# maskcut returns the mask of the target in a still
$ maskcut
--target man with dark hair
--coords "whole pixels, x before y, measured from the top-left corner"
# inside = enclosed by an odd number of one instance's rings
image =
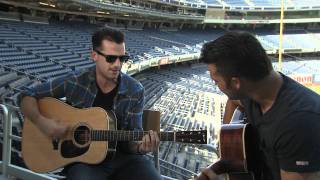
[[[248,33],[242,32],[229,32],[214,41],[206,43],[203,47],[200,60],[208,65],[208,69],[212,78],[221,91],[225,93],[229,98],[226,108],[230,114],[237,106],[234,102],[238,100],[237,105],[241,104],[246,114],[248,123],[252,124],[253,127],[259,140],[258,146],[260,151],[260,158],[256,160],[259,171],[257,180],[312,180],[319,179],[320,163],[320,96],[279,72],[274,71],[267,55],[262,46],[254,36]],[[208,167],[201,172],[211,180],[217,179],[217,175]]]
[[[108,28],[104,28],[94,33],[92,37],[92,48],[91,57],[96,65],[88,70],[78,72],[74,72],[64,77],[43,84],[21,94],[20,98],[22,112],[39,127],[40,130],[49,137],[54,138],[63,137],[69,127],[64,123],[49,119],[41,114],[36,100],[48,96],[58,98],[66,97],[67,103],[79,108],[96,107],[101,107],[106,110],[113,110],[117,116],[118,122],[118,129],[123,130],[142,130],[142,115],[144,103],[144,88],[139,82],[127,75],[121,72],[122,64],[128,60],[128,56],[125,51],[124,35],[120,31]],[[143,154],[153,151],[159,146],[159,138],[156,132],[151,131],[143,137],[142,141],[121,143],[117,151],[115,159],[108,161],[107,159],[97,165],[92,165],[81,163],[76,163],[69,165],[65,168],[68,179],[80,180],[109,179],[133,179],[131,180],[143,179],[147,180],[154,179],[162,179],[152,163]]]

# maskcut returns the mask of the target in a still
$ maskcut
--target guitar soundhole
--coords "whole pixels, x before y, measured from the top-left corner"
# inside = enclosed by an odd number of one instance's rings
[[[74,132],[74,139],[77,144],[81,146],[88,144],[88,143],[90,140],[90,129],[86,126],[80,126],[76,128]]]

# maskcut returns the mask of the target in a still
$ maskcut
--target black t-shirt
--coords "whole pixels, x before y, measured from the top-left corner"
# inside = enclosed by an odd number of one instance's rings
[[[262,175],[261,180],[280,180],[280,169],[291,172],[312,172],[320,170],[320,96],[289,78],[283,75],[282,74],[284,82],[271,109],[264,114],[262,114],[260,107],[257,103],[249,99],[244,99],[240,101],[244,106],[247,117],[247,121],[252,124],[257,134],[256,134],[259,140],[260,158],[258,165],[262,170]]]
[[[113,110],[114,99],[118,91],[118,85],[111,91],[108,93],[104,94],[97,84],[98,91],[93,104],[93,107],[100,107],[108,111],[109,110]],[[117,142],[117,147],[116,145],[117,151],[121,151],[123,153],[128,153],[128,141],[120,141],[122,142]],[[117,119],[117,127],[120,127],[120,119]]]
[[[106,110],[113,110],[114,97],[116,96],[118,88],[118,85],[112,90],[108,93],[104,94],[98,85],[97,84],[98,91],[93,104],[93,107],[100,107]]]

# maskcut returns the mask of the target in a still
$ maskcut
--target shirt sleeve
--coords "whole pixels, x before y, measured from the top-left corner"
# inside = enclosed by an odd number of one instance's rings
[[[130,104],[130,105],[127,117],[128,125],[128,130],[141,131],[143,130],[142,125],[142,119],[144,104],[145,100],[144,95],[144,89],[143,87],[131,98],[134,98]],[[134,141],[127,141],[125,142],[118,142],[118,146],[120,151],[127,153],[136,154],[137,152],[136,153],[137,150],[132,148],[132,147],[136,147],[135,145],[140,142]]]
[[[25,96],[29,96],[34,97],[38,99],[45,97],[49,97],[60,98],[65,97],[65,88],[66,84],[65,82],[66,76],[65,76],[58,78],[31,88],[26,89],[19,94],[17,101],[18,99],[18,103],[20,106],[21,101]]]
[[[293,172],[314,172],[320,170],[320,114],[312,112],[297,112],[295,113],[291,113],[280,126],[276,134],[275,149],[279,163],[280,168],[286,171]]]
[[[144,104],[145,100],[144,93],[144,89],[143,87],[134,95],[136,96],[132,98],[136,99],[131,103],[130,102],[131,106],[129,109],[127,116],[128,119],[127,119],[129,123],[128,124],[130,125],[129,129],[132,130],[143,130],[142,125],[142,119]]]

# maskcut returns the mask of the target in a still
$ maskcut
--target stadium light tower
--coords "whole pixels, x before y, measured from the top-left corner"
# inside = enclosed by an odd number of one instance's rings
[[[280,33],[279,48],[279,52],[278,50],[279,55],[278,70],[278,71],[282,72],[282,52],[283,46],[282,48],[283,44],[283,32],[284,24],[283,26],[284,12],[284,0],[281,0],[281,8],[280,23]]]

